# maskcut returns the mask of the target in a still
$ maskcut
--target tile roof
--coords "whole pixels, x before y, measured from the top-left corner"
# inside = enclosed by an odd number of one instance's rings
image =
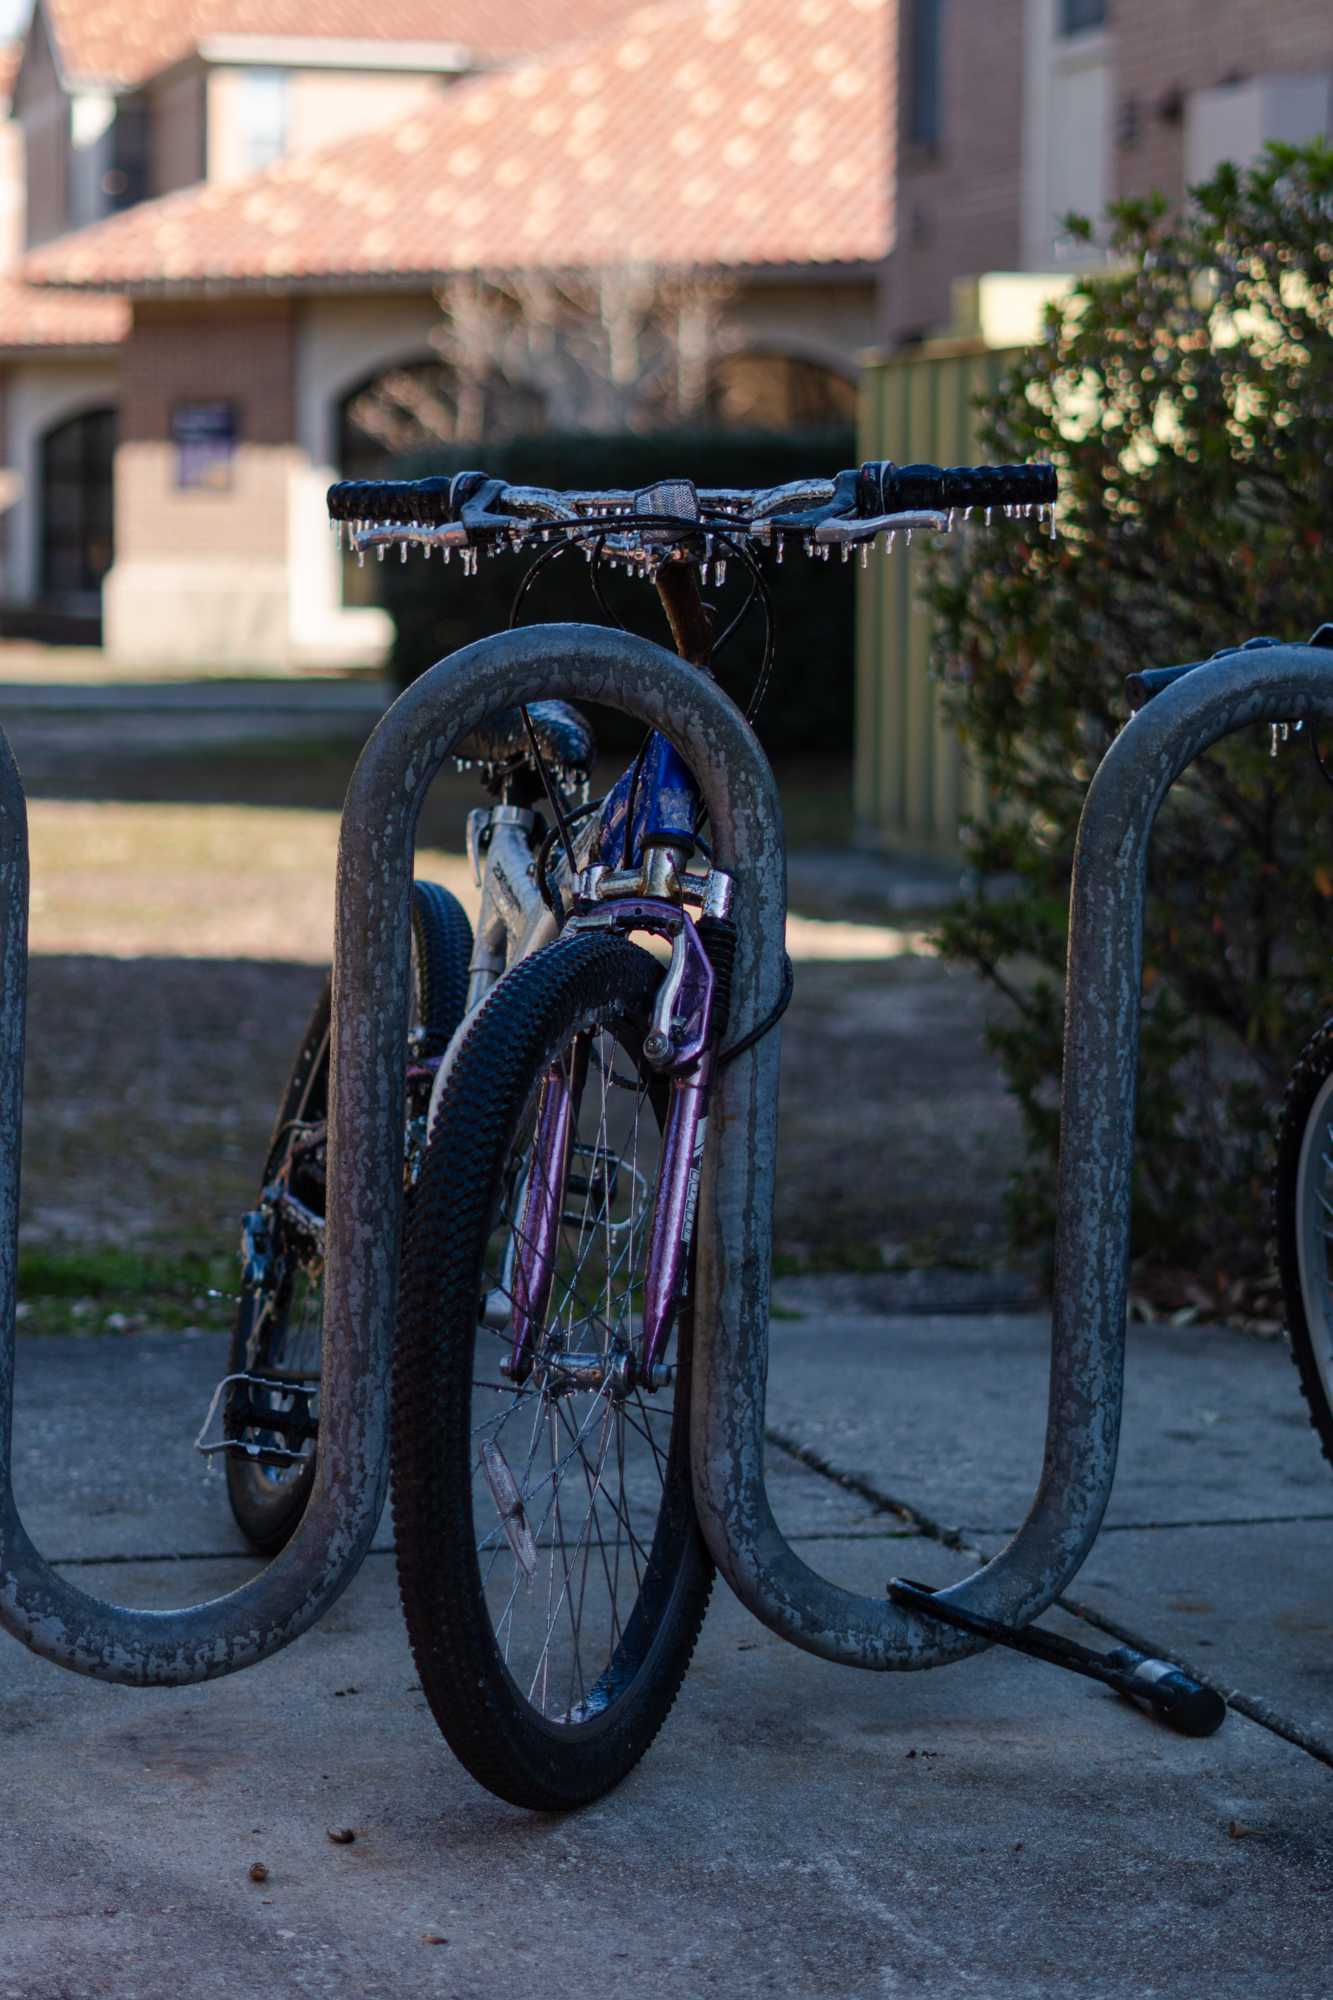
[[[192,51],[211,36],[450,44],[471,51],[480,60],[513,59],[606,29],[631,10],[636,0],[375,0],[368,6],[365,0],[42,0],[65,76],[122,85],[137,85]]]
[[[129,330],[130,309],[121,298],[38,290],[10,276],[0,276],[0,351],[112,347],[124,340]]]
[[[631,15],[619,33],[502,74],[462,82],[394,127],[282,162],[245,182],[183,190],[41,247],[23,267],[38,282],[150,292],[252,284],[272,287],[394,283],[475,268],[587,267],[632,259],[671,265],[769,266],[878,262],[890,248],[891,133],[890,0],[662,0]]]

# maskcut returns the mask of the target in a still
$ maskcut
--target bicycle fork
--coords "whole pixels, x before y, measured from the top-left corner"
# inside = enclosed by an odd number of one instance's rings
[[[687,1295],[714,1058],[709,1042],[714,994],[714,973],[693,921],[682,909],[628,898],[572,920],[569,929],[602,927],[647,930],[672,938],[672,957],[644,1043],[644,1060],[669,1078],[669,1097],[649,1234],[638,1358],[631,1371],[634,1385],[650,1389],[668,1386],[674,1372],[661,1361],[675,1313]],[[528,1177],[516,1204],[519,1220],[509,1289],[513,1304],[513,1346],[502,1371],[514,1382],[524,1382],[533,1369],[549,1313],[561,1226],[570,1184],[577,1107],[590,1065],[588,1039],[580,1038],[572,1064],[553,1066],[541,1084]],[[581,1387],[600,1387],[612,1372],[626,1373],[624,1357],[608,1354],[560,1356],[560,1376]],[[602,1196],[609,1201],[610,1165],[594,1156],[593,1170],[608,1179]]]

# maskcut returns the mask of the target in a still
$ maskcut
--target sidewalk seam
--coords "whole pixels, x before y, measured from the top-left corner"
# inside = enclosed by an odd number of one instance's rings
[[[1211,1673],[1179,1655],[1174,1649],[1162,1647],[1080,1600],[1064,1596],[1055,1599],[1055,1607],[1152,1658],[1168,1658],[1196,1680],[1221,1695],[1230,1708],[1333,1769],[1333,1745],[1270,1706],[1261,1698],[1227,1686]],[[767,1441],[785,1455],[858,1497],[916,1527],[920,1533],[954,1551],[980,1557],[985,1553],[965,1538],[965,1531],[945,1526],[911,1503],[883,1492],[861,1477],[836,1468],[820,1454],[770,1425],[764,1430]]]

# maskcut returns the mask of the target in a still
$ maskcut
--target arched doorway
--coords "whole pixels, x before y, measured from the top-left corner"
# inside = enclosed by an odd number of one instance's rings
[[[102,580],[112,564],[114,549],[113,472],[117,425],[116,409],[108,407],[83,411],[52,426],[40,439],[38,472],[40,527],[38,594],[44,606],[76,615],[96,615],[100,610]]]
[[[789,430],[855,422],[856,388],[853,380],[826,364],[795,356],[760,352],[741,352],[721,358],[711,370],[708,415],[722,426]]]
[[[343,394],[337,405],[335,433],[336,461],[341,478],[358,479],[387,476],[394,462],[433,445],[500,436],[543,427],[544,405],[537,393],[503,381],[471,382],[462,390],[454,368],[437,356],[411,358],[381,367]],[[343,565],[343,603],[351,606],[379,603],[378,565],[360,565],[349,555]]]
[[[349,389],[337,403],[335,457],[340,477],[350,479],[384,477],[392,460],[455,435],[457,413],[452,370],[437,357],[419,357],[381,368]],[[360,565],[349,555],[343,559],[342,602],[351,606],[379,603],[378,565]]]

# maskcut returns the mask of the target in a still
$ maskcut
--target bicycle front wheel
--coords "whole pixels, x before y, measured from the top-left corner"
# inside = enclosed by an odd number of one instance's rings
[[[1278,1254],[1288,1338],[1312,1422],[1325,1456],[1333,1463],[1333,1021],[1326,1023],[1304,1048],[1288,1083],[1279,1133],[1274,1201]]]
[[[615,1785],[646,1751],[679,1691],[706,1609],[712,1573],[693,1512],[689,1457],[689,1312],[677,1311],[669,1349],[646,1379],[641,1322],[668,1088],[645,1065],[641,1049],[662,966],[624,938],[604,933],[565,939],[514,967],[478,1010],[450,1064],[408,1228],[395,1359],[392,1482],[401,1596],[424,1693],[453,1751],[481,1783],[512,1804],[549,1811],[587,1803]]]

